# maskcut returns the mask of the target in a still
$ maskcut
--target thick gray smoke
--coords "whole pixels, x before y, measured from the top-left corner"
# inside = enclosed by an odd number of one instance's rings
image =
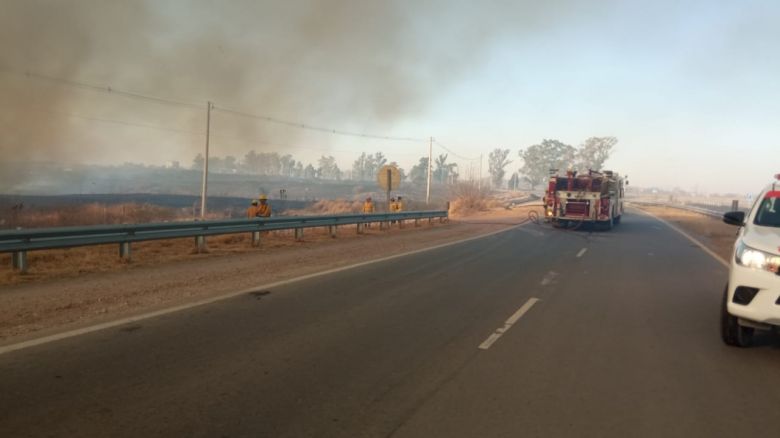
[[[368,1],[364,0],[238,1],[47,0],[4,0],[0,20],[0,90],[4,102],[0,110],[0,151],[4,160],[44,159],[69,161],[127,160],[130,148],[136,161],[154,161],[155,155],[191,157],[201,147],[205,101],[211,99],[220,105],[296,120],[312,120],[322,125],[359,129],[389,129],[397,120],[421,115],[430,101],[485,60],[490,41],[515,34],[527,34],[578,13],[574,5],[590,2],[560,2],[554,7],[533,6],[542,2]],[[219,114],[220,134],[229,133],[244,149],[257,139],[282,143],[294,142],[295,130],[277,128]],[[110,85],[125,90],[204,104],[202,109],[183,108],[90,91],[23,76],[25,71],[71,80]],[[161,132],[100,122],[99,118],[170,127],[183,132]]]

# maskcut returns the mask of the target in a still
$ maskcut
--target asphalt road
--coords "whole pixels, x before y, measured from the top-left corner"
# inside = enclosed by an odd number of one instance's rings
[[[610,437],[772,436],[780,433],[780,348],[773,338],[767,338],[757,347],[745,351],[722,345],[718,332],[719,305],[727,271],[705,252],[652,218],[634,213],[612,232],[565,232],[531,224],[482,239],[341,272],[130,324],[0,355],[0,436],[390,437],[472,437],[565,436]]]

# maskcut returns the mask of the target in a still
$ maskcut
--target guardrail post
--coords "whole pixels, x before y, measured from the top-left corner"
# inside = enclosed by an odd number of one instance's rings
[[[403,229],[404,227],[404,219],[403,221],[402,219],[398,221],[399,227],[399,229]]]
[[[419,227],[420,226],[420,222],[419,218],[415,218],[417,219],[414,219],[414,225],[415,227]]]
[[[379,221],[379,227],[380,231],[385,230],[387,228],[388,224],[389,223],[385,221],[381,221],[380,223]]]
[[[298,241],[302,241],[303,239],[303,228],[295,228],[294,231],[295,240]]]
[[[260,246],[260,237],[261,233],[259,231],[255,231],[251,233],[251,245],[254,247]]]
[[[335,238],[336,236],[336,229],[337,229],[335,225],[331,225],[328,227],[328,231],[331,238]]]
[[[19,273],[24,274],[27,272],[28,268],[27,255],[27,251],[12,252],[12,261],[13,269],[19,271]]]
[[[207,252],[206,237],[207,236],[196,236],[195,238],[196,248],[196,252],[199,253],[203,253]]]
[[[433,225],[433,218],[431,217],[427,219],[429,220],[428,221],[429,225]]]
[[[119,245],[119,255],[121,260],[126,262],[130,262],[131,260],[131,242],[121,242]]]
[[[359,234],[363,234],[363,230],[364,224],[362,223],[357,223],[356,226],[356,233]]]

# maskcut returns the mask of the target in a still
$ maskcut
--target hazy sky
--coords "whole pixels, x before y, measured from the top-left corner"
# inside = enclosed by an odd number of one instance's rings
[[[755,192],[780,171],[780,25],[780,1],[500,1],[470,2],[438,1],[378,2],[350,0],[319,1],[72,1],[4,0],[0,24],[0,89],[6,103],[0,111],[2,159],[52,159],[101,163],[182,161],[187,164],[202,147],[206,100],[213,100],[217,106],[350,131],[410,137],[434,137],[460,155],[474,157],[498,147],[512,149],[510,171],[521,164],[516,151],[549,137],[574,145],[591,136],[615,135],[620,141],[607,166],[630,175],[632,185],[674,187],[719,192]],[[346,170],[359,152],[380,150],[407,169],[427,152],[427,143],[371,140],[307,131],[239,117],[218,111],[214,115],[212,153],[241,156],[249,149],[288,152],[308,162],[323,154],[335,155]],[[199,104],[194,108],[136,99],[23,76],[25,71]],[[470,163],[458,160],[465,175]]]

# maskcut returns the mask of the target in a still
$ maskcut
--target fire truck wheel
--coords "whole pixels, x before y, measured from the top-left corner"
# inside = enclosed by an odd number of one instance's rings
[[[722,301],[721,318],[721,333],[723,341],[728,345],[742,347],[748,347],[752,346],[754,330],[752,327],[744,327],[739,324],[738,318],[728,313],[727,307],[728,293],[728,284],[724,292],[724,297]]]

